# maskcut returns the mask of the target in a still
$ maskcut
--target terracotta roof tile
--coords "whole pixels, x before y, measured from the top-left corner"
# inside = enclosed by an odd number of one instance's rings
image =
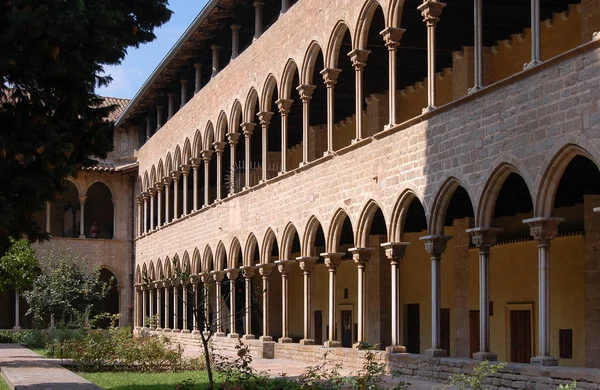
[[[117,107],[107,118],[109,122],[116,122],[117,120],[123,112],[130,102],[130,99],[126,99],[110,97],[103,97],[104,101],[104,105],[116,105]]]

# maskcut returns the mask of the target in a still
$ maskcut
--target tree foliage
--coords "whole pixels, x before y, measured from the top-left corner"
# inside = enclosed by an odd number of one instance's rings
[[[51,200],[60,192],[63,179],[70,175],[75,176],[80,167],[96,164],[96,159],[103,159],[112,148],[111,129],[112,125],[105,120],[114,107],[105,105],[100,97],[95,94],[95,87],[110,84],[111,78],[103,73],[104,65],[115,65],[121,62],[128,49],[155,40],[154,29],[169,20],[171,13],[165,0],[9,0],[0,3],[0,137],[0,254],[5,253],[8,235],[16,237],[26,233],[31,240],[47,238],[33,219],[32,214],[43,207],[44,201]]]
[[[35,253],[28,240],[24,239],[16,240],[10,238],[10,247],[6,254],[0,258],[0,293],[7,288],[11,288],[17,291],[23,291],[28,288],[36,277],[35,269],[37,264]]]

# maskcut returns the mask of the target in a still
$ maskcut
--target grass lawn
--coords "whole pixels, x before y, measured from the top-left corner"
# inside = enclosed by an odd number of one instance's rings
[[[139,373],[117,372],[85,373],[78,373],[78,374],[101,387],[108,390],[174,390],[175,386],[187,379],[193,380],[195,385],[193,389],[205,389],[208,381],[206,372],[194,371],[186,372],[168,373]],[[197,385],[205,385],[199,387]]]
[[[28,347],[30,350],[36,353],[41,356],[46,357],[47,350],[44,348],[30,348]]]
[[[1,375],[0,378],[0,390],[10,390],[8,385],[6,383],[2,377]]]

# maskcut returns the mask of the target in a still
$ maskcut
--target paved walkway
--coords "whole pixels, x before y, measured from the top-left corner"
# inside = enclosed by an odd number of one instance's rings
[[[59,360],[43,358],[29,349],[17,344],[0,344],[0,368],[2,376],[11,389],[18,390],[101,390],[101,388],[61,366]]]

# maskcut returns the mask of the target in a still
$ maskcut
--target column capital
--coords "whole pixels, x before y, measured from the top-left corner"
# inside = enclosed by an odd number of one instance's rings
[[[258,267],[259,274],[264,277],[266,277],[271,274],[273,267],[277,266],[273,263],[265,263],[267,264],[262,264],[259,266]]]
[[[439,259],[445,250],[447,246],[447,242],[453,237],[451,236],[439,235],[430,235],[428,236],[424,236],[420,237],[420,241],[424,241],[426,251],[432,255],[432,257]]]
[[[161,181],[159,181],[155,183],[156,192],[158,193],[162,192],[163,188],[162,189],[163,185],[163,182]]]
[[[188,175],[190,171],[191,165],[185,164],[184,163],[181,167],[181,171],[184,176],[186,176]]]
[[[181,171],[180,171],[176,170],[178,171],[173,171],[171,172],[171,176],[173,180],[177,180],[179,179],[181,175]]]
[[[141,206],[141,205],[143,202],[143,194],[139,194],[141,195],[136,196],[137,204]]]
[[[261,111],[257,113],[257,116],[262,127],[268,127],[270,123],[271,119],[273,115],[273,112],[267,111]]]
[[[194,67],[197,69],[202,69],[203,65],[201,62],[196,62],[195,64],[194,62]]]
[[[291,270],[292,265],[296,263],[296,261],[292,260],[279,260],[274,262],[277,267],[279,272],[283,275],[288,275]]]
[[[341,263],[342,256],[346,253],[340,252],[331,252],[327,253],[321,253],[321,256],[324,257],[324,261],[327,268],[331,270],[335,270]]]
[[[165,186],[169,186],[171,183],[173,179],[171,179],[173,178],[168,176],[164,178],[163,179],[163,183]]]
[[[350,57],[353,67],[358,71],[363,69],[366,65],[367,60],[369,55],[371,52],[370,50],[360,49],[354,49],[348,53],[349,58]]]
[[[183,85],[187,84],[190,81],[185,77],[181,77],[180,79],[180,83]],[[173,95],[172,93],[169,95]]]
[[[254,123],[249,122],[245,122],[241,124],[241,127],[244,135],[248,138],[252,136],[254,128],[257,125]]]
[[[335,68],[326,68],[322,70],[321,69],[320,73],[323,77],[324,82],[326,86],[326,87],[330,88],[334,86],[337,82],[338,77],[341,71],[341,69]]]
[[[211,156],[212,158],[213,151],[209,149],[205,149],[207,150],[202,150],[202,153],[201,151],[203,161],[206,163],[210,162]]]
[[[225,276],[223,271],[213,271],[210,273],[214,281],[219,282],[220,282],[224,279],[224,275]]]
[[[499,228],[487,227],[477,227],[479,228],[467,229],[466,232],[470,234],[473,244],[481,250],[489,250],[496,242],[497,236],[503,229]]]
[[[253,2],[253,6],[257,8],[263,7],[265,4],[265,2],[260,0],[258,0]]]
[[[303,257],[298,257],[297,260],[301,270],[305,273],[309,272],[313,271],[312,270],[315,266],[318,259],[318,257],[312,257],[307,256]]]
[[[242,267],[242,272],[245,279],[247,279],[251,278],[254,274],[254,273],[257,268],[256,266],[246,266]]]
[[[561,222],[565,221],[565,218],[551,217],[537,217],[535,218],[524,219],[522,222],[529,225],[530,231],[531,236],[535,239],[539,241],[545,241],[553,239],[557,235],[558,231],[558,226]]]
[[[241,29],[241,25],[237,24],[232,24],[230,27],[232,31],[239,31]]]
[[[171,287],[171,283],[172,284],[170,280],[163,280],[161,284],[161,285],[163,288],[167,288]]]
[[[443,9],[446,5],[446,3],[443,3],[438,0],[424,0],[422,4],[418,8],[422,15],[424,21],[428,27],[436,25],[439,20],[441,14]]]
[[[372,248],[368,247],[370,248],[351,248],[348,250],[352,253],[354,262],[358,264],[359,266],[363,265],[362,266],[366,265],[370,259],[372,254],[375,249],[376,248]]]
[[[401,40],[403,35],[406,30],[402,28],[394,27],[388,27],[379,33],[383,37],[385,45],[389,50],[396,50],[400,45]]]
[[[199,276],[202,283],[209,283],[212,279],[212,275],[209,273],[204,272],[206,273],[201,273]]]
[[[216,51],[218,51],[221,47],[218,45],[213,44],[212,46],[211,44],[211,50]]]
[[[293,99],[279,99],[274,103],[276,103],[279,111],[281,115],[287,115],[289,112],[293,103]]]
[[[301,84],[303,85],[299,85],[296,89],[298,92],[303,103],[305,103],[311,100],[312,98],[312,94],[313,94],[316,87],[315,85]]]
[[[392,262],[397,262],[404,257],[406,249],[410,244],[410,242],[387,242],[380,245],[385,251],[386,257]]]
[[[222,154],[227,143],[222,141],[216,141],[218,142],[213,142],[213,144],[212,144],[217,155],[218,155]]]
[[[227,269],[225,270],[227,277],[231,280],[236,280],[239,275],[239,270],[237,269]]]
[[[141,197],[143,201],[147,201],[149,199],[149,195],[148,192],[145,192],[141,194]],[[83,203],[85,203],[85,199],[82,201],[80,197],[80,202]]]
[[[194,157],[190,159],[190,164],[192,168],[197,169],[200,165],[202,161],[202,158]]]
[[[81,204],[85,204],[87,197],[88,196],[82,195],[84,196],[79,196],[80,205]]]
[[[150,187],[148,190],[148,193],[150,197],[154,197],[156,194],[156,189],[154,187]]]
[[[226,134],[229,144],[234,147],[237,145],[240,135],[240,133],[228,133]]]
[[[173,92],[169,92],[168,91],[167,96],[169,99],[173,99],[175,95]]]

